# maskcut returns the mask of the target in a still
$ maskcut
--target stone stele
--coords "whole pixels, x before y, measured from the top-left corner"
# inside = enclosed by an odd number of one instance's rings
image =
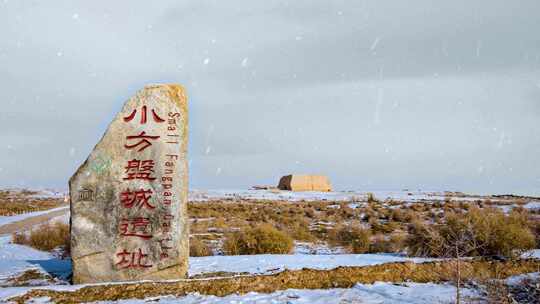
[[[69,181],[71,208],[71,249],[74,284],[119,281],[178,279],[187,276],[189,249],[187,205],[188,171],[186,158],[187,154],[188,119],[186,94],[181,86],[172,84],[148,85],[126,102],[109,126],[106,132],[89,156]]]

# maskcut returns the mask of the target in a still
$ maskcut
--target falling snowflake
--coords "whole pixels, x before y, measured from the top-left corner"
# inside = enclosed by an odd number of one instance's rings
[[[243,59],[241,63],[242,68],[243,67],[247,67],[248,63],[248,59],[247,57]]]
[[[208,65],[210,61],[210,58],[205,58],[203,62],[204,65]]]
[[[380,37],[376,37],[376,38],[373,42],[370,48],[371,51],[374,51],[379,43],[380,41]]]
[[[76,19],[74,20],[79,19],[79,14],[75,13],[72,15],[72,19]]]

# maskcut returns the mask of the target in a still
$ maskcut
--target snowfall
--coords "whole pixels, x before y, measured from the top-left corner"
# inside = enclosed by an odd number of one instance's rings
[[[450,303],[454,301],[455,289],[451,284],[415,283],[396,284],[387,282],[377,282],[373,284],[358,284],[348,289],[302,290],[289,289],[268,294],[252,293],[219,297],[196,294],[192,294],[182,297],[166,296],[142,300],[122,300],[117,303],[145,303],[149,301],[161,303]],[[421,263],[427,259],[405,257],[394,254],[336,254],[332,253],[319,255],[308,254],[302,250],[296,250],[295,254],[278,255],[226,256],[194,257],[190,259],[189,276],[209,273],[224,272],[248,274],[268,274],[280,272],[286,269],[293,270],[306,268],[317,269],[331,269],[342,266],[363,266],[406,261]],[[69,285],[67,281],[71,270],[71,261],[58,259],[55,255],[12,243],[10,235],[0,235],[0,286],[5,286],[9,278],[15,277],[30,269],[34,269],[57,278],[53,285],[39,286],[44,282],[35,282],[35,287],[0,287],[0,303],[14,296],[23,294],[34,288],[72,291],[88,285]],[[206,200],[214,198],[234,198],[283,199],[295,201],[321,199],[351,201],[362,193],[317,193],[287,194],[268,191],[211,191],[211,192],[190,193],[190,198],[196,200]],[[387,192],[379,193],[380,197],[388,197],[410,201],[415,201],[444,196],[433,193]],[[0,217],[0,226],[27,218],[58,210],[58,209],[29,213],[22,215]],[[462,295],[473,297],[478,295],[476,290],[464,289]],[[527,257],[533,256],[540,259],[540,249],[529,253]],[[532,208],[539,208],[540,202],[530,202]],[[48,299],[35,299],[40,303],[48,303]],[[66,221],[66,216],[61,216],[55,220]]]

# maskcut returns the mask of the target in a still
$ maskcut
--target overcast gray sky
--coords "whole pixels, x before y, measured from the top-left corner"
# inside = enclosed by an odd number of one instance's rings
[[[53,187],[65,190],[68,178],[84,160],[124,102],[146,83],[173,82],[186,86],[190,105],[190,180],[192,188],[244,188],[257,184],[276,184],[280,175],[291,173],[320,173],[329,175],[337,190],[382,190],[401,189],[456,190],[479,193],[515,193],[540,195],[540,0],[360,1],[234,1],[52,1],[0,0],[0,187]]]

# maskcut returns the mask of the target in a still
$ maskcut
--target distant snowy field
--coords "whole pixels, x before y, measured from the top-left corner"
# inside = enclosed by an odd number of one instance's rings
[[[241,199],[274,200],[291,201],[337,201],[350,202],[365,201],[370,193],[378,200],[392,200],[406,202],[439,201],[451,200],[452,201],[475,201],[488,199],[492,201],[511,202],[513,198],[496,198],[488,196],[471,194],[455,193],[442,191],[416,190],[364,191],[348,191],[318,192],[314,191],[298,192],[275,190],[257,190],[231,189],[197,190],[189,190],[188,197],[188,201],[204,201],[222,199],[231,199],[229,200]],[[63,198],[67,203],[68,199],[68,192],[60,190],[37,190],[38,193],[30,196],[32,198]],[[530,209],[540,209],[540,199],[528,199],[530,200],[524,207]],[[13,191],[24,191],[21,189],[5,189]]]
[[[515,198],[496,198],[487,196],[451,193],[453,194],[448,195],[443,191],[424,191],[420,190],[412,191],[405,190],[397,191],[352,191],[330,192],[297,192],[273,190],[193,190],[189,192],[188,200],[194,202],[202,202],[212,200],[226,199],[233,200],[249,199],[298,202],[301,201],[324,201],[351,202],[350,207],[353,208],[360,206],[356,202],[366,201],[370,192],[376,199],[384,201],[389,200],[399,201],[405,203],[430,202],[438,201],[471,202],[481,200],[488,200],[502,204],[494,206],[506,212],[510,212],[515,207],[520,206],[513,203]],[[521,207],[531,210],[540,210],[540,200],[531,198]],[[394,206],[389,206],[389,208],[397,208]]]
[[[64,207],[55,208],[47,210],[42,211],[32,212],[22,214],[11,216],[0,216],[0,226],[4,225],[23,220],[29,218],[41,215],[60,210],[65,210],[69,209],[69,206],[62,206]]]
[[[189,192],[189,201],[202,201],[216,199],[254,199],[269,200],[306,201],[322,200],[333,201],[353,201],[366,200],[368,193],[372,193],[377,199],[391,199],[411,202],[425,200],[444,200],[445,196],[443,192],[421,191],[376,191],[372,192],[366,191],[319,192],[310,191],[304,192],[299,192],[272,190],[231,190],[193,190]],[[462,198],[465,199],[474,199],[472,198]]]
[[[510,201],[513,199],[496,198],[487,196],[471,194],[453,193],[445,193],[444,191],[414,190],[378,191],[345,191],[323,192],[308,191],[304,192],[298,192],[274,190],[244,190],[232,189],[230,190],[190,190],[188,197],[190,201],[204,201],[218,199],[248,199],[271,200],[300,201],[312,201],[319,200],[352,202],[366,200],[369,192],[378,200],[393,200],[407,202],[436,201],[443,201],[447,200],[458,201],[472,201],[489,199],[492,201]],[[540,200],[529,199],[533,203],[530,208],[540,208]]]

